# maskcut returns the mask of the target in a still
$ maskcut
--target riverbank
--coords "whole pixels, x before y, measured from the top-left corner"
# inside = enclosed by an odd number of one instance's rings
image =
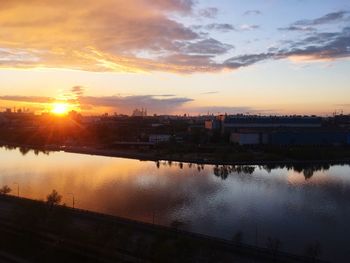
[[[192,233],[182,230],[180,224],[169,227],[155,225],[78,209],[69,208],[65,206],[49,206],[44,202],[0,194],[0,231],[2,238],[0,242],[2,250],[10,255],[14,255],[19,258],[23,258],[28,262],[76,262],[80,260],[88,262],[208,262],[322,262],[313,258],[281,252],[278,247],[264,248],[249,246],[241,243],[239,239],[230,241]]]
[[[63,149],[64,152],[82,154],[94,155],[110,157],[119,157],[131,159],[137,159],[147,161],[167,161],[187,163],[203,164],[214,165],[275,165],[298,164],[324,164],[326,163],[331,165],[336,164],[350,164],[350,158],[339,159],[333,160],[294,160],[290,159],[278,160],[228,160],[212,159],[197,157],[186,157],[188,158],[175,157],[168,155],[159,156],[152,153],[148,153],[130,152],[113,150],[99,149],[87,148],[72,147]]]
[[[350,155],[343,156],[345,158],[327,159],[296,159],[276,157],[274,158],[268,158],[260,153],[256,153],[254,157],[254,152],[250,153],[252,158],[250,160],[245,152],[241,157],[238,153],[237,158],[221,158],[215,155],[197,153],[177,154],[162,153],[152,150],[143,151],[133,150],[122,150],[110,149],[99,147],[77,146],[39,146],[8,143],[2,142],[0,145],[7,147],[12,147],[36,150],[45,152],[56,151],[61,151],[69,153],[92,155],[110,157],[125,158],[146,161],[152,161],[156,162],[163,161],[185,163],[216,165],[272,165],[276,166],[291,165],[301,165],[326,164],[330,165],[345,164],[350,164]],[[332,150],[337,151],[337,147]],[[316,152],[319,149],[315,148]],[[270,156],[272,154],[265,154]]]

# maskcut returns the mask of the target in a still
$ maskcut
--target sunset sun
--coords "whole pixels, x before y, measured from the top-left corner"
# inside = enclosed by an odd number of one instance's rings
[[[69,105],[66,103],[54,103],[52,106],[51,111],[53,114],[60,115],[64,115],[68,113],[69,109]]]

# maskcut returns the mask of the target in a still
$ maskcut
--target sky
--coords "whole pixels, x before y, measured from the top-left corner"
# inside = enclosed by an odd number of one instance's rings
[[[85,114],[117,113],[130,115],[134,108],[147,108],[149,113],[166,114],[246,113],[253,114],[307,114],[330,115],[335,111],[350,114],[350,2],[346,0],[250,0],[246,1],[230,0],[92,0],[51,1],[41,0],[12,0],[0,2],[0,110],[10,107],[25,107],[37,113],[50,110],[51,104],[65,102]]]

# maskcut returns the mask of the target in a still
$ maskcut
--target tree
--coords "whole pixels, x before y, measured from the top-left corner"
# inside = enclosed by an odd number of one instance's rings
[[[62,199],[62,196],[58,194],[59,193],[55,190],[53,190],[47,197],[47,202],[52,208],[55,205],[61,204],[60,203]]]
[[[12,191],[11,188],[6,185],[1,188],[0,189],[0,194],[4,194],[4,195],[8,194]]]

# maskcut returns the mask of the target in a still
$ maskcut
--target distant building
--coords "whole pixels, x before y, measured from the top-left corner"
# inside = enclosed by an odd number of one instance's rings
[[[311,131],[277,131],[269,133],[269,143],[273,145],[342,145],[349,144],[349,140],[350,132],[344,131],[336,131],[316,130]]]
[[[289,116],[285,117],[273,116],[225,116],[222,121],[222,125],[224,129],[251,128],[316,128],[322,126],[322,118],[318,117]]]
[[[240,145],[261,145],[263,144],[278,145],[343,145],[350,144],[350,132],[346,131],[329,131],[320,129],[314,130],[289,130],[286,129],[282,130],[272,130],[270,131],[266,130],[262,132],[256,131],[246,132],[248,131],[232,132],[230,136],[230,143],[236,143]]]
[[[209,130],[221,130],[222,133],[228,133],[240,131],[242,129],[269,129],[292,128],[318,128],[322,127],[322,117],[306,116],[288,116],[284,117],[276,116],[259,116],[237,115],[232,115],[228,116],[224,115],[220,115],[215,118],[217,119],[209,120],[205,121],[205,128]]]
[[[146,117],[147,115],[147,109],[143,109],[143,108],[140,110],[136,108],[133,112],[132,115],[134,117]]]
[[[212,119],[214,120],[206,120],[205,123],[205,129],[209,130],[213,130],[220,129],[221,125],[221,121],[216,119]]]

